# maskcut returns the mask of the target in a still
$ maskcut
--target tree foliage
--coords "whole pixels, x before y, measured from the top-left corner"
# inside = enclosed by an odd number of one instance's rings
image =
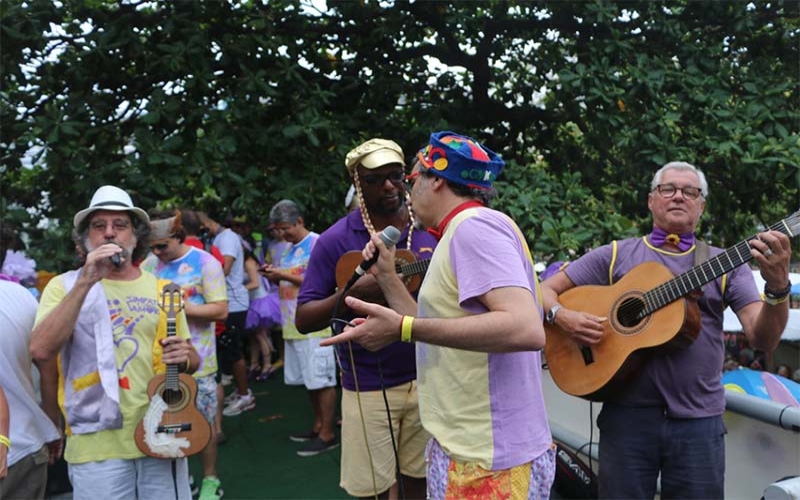
[[[279,198],[299,200],[313,229],[321,230],[341,215],[348,182],[343,162],[348,149],[374,135],[397,140],[410,160],[431,131],[447,129],[474,136],[502,154],[509,164],[500,179],[498,206],[518,220],[540,258],[553,259],[579,253],[601,242],[648,229],[645,195],[653,172],[668,160],[686,160],[706,170],[712,188],[702,229],[714,243],[729,244],[796,209],[800,163],[800,117],[798,99],[800,9],[797,2],[632,1],[538,2],[479,1],[395,2],[329,0],[324,11],[300,0],[184,2],[131,0],[5,0],[0,7],[1,118],[2,216],[14,219],[37,241],[38,260],[63,267],[72,249],[65,242],[72,214],[85,206],[94,189],[105,182],[126,187],[140,206],[190,205],[223,215],[228,209],[261,220]],[[37,222],[54,221],[45,229]]]

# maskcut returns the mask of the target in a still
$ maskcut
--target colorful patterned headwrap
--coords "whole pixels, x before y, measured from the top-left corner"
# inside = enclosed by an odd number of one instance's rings
[[[489,189],[505,165],[501,157],[470,137],[459,135],[449,131],[431,133],[429,145],[418,152],[417,156],[422,165],[431,173],[456,183],[476,188]]]

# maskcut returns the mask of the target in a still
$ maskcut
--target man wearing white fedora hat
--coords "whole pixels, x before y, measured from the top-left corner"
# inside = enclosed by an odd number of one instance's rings
[[[57,393],[68,436],[64,453],[76,499],[161,498],[168,492],[181,499],[191,499],[186,458],[167,460],[148,457],[139,450],[134,438],[135,428],[147,412],[150,401],[147,389],[148,382],[167,365],[178,365],[180,371],[193,373],[201,362],[190,342],[185,315],[182,311],[176,315],[177,335],[166,337],[160,309],[161,287],[156,277],[134,265],[146,253],[150,228],[148,213],[134,205],[128,193],[116,186],[102,186],[94,194],[88,207],[75,215],[73,235],[78,249],[86,258],[82,268],[59,275],[51,280],[43,292],[30,342],[31,355],[42,369],[42,391],[45,403],[52,407]]]

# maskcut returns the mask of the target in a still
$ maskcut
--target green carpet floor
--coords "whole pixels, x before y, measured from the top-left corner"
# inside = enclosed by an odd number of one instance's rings
[[[340,448],[312,457],[300,457],[295,452],[303,445],[289,440],[289,434],[306,431],[311,428],[313,417],[307,392],[303,387],[291,387],[284,385],[282,370],[278,370],[269,381],[250,383],[257,400],[256,409],[234,417],[223,417],[223,429],[228,441],[219,447],[218,468],[225,499],[342,499],[351,498],[339,486],[340,462]],[[202,469],[198,454],[190,459],[190,470],[198,484],[202,477]],[[228,386],[226,393],[232,389]]]

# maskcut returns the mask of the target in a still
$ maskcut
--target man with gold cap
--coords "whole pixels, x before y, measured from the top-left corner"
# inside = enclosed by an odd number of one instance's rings
[[[504,166],[501,157],[470,137],[445,131],[432,134],[428,145],[418,153],[412,173],[407,177],[414,214],[439,240],[420,290],[417,304],[394,272],[393,251],[374,236],[362,255],[369,259],[377,249],[379,253],[373,271],[392,309],[347,296],[346,305],[368,318],[352,320],[357,325],[322,343],[326,345],[354,341],[373,351],[400,340],[416,347],[421,421],[432,438],[426,450],[428,493],[430,499],[459,498],[549,498],[555,471],[555,456],[542,394],[540,353],[545,341],[540,293],[527,243],[518,226],[506,215],[487,206],[494,196],[493,182]]]
[[[375,353],[370,353],[356,344],[340,346],[337,352],[342,374],[342,431],[341,486],[351,495],[358,497],[385,496],[392,487],[403,488],[406,498],[425,498],[424,448],[430,436],[421,427],[417,400],[414,346],[396,342]],[[418,259],[429,259],[436,244],[435,239],[415,226],[404,189],[405,165],[402,149],[394,141],[373,137],[347,153],[345,163],[355,189],[358,206],[320,235],[311,257],[305,279],[299,292],[296,324],[301,331],[312,332],[330,324],[333,309],[340,301],[343,291],[337,287],[337,264],[348,251],[360,252],[372,236],[392,225],[402,233],[396,247],[409,250]],[[363,276],[347,291],[347,295],[383,302],[383,296],[373,276]],[[397,483],[395,458],[392,447],[392,437],[396,439],[402,483]],[[348,321],[356,315],[343,306],[337,316]],[[389,402],[390,419],[384,405],[382,388]]]

